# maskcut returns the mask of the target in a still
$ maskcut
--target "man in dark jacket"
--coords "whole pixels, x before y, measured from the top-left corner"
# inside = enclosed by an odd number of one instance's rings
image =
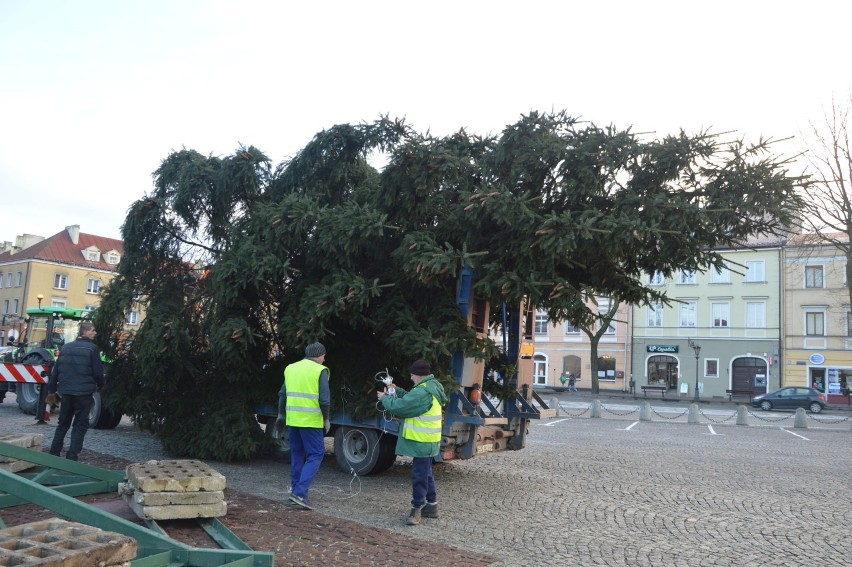
[[[384,407],[394,415],[404,419],[398,438],[396,448],[396,455],[413,457],[412,472],[412,497],[410,514],[406,521],[407,525],[418,525],[422,517],[438,519],[437,496],[436,487],[432,471],[433,458],[439,454],[442,431],[442,407],[448,400],[443,386],[431,372],[430,364],[426,360],[418,359],[410,367],[411,378],[415,385],[409,392],[391,383],[383,392],[378,392],[378,398]]]
[[[49,378],[47,403],[52,406],[57,400],[57,391],[61,397],[59,421],[50,450],[51,455],[59,456],[63,447],[64,439],[73,422],[70,445],[65,455],[67,459],[77,460],[82,447],[84,438],[89,426],[89,416],[93,403],[93,393],[104,386],[104,372],[99,349],[93,342],[96,332],[94,325],[86,320],[80,324],[80,336],[74,341],[62,347],[60,354],[53,367]]]

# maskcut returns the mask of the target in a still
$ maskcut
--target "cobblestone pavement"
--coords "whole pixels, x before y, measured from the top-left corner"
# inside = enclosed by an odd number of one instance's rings
[[[638,414],[619,416],[605,412],[602,419],[565,415],[533,425],[526,449],[435,465],[441,518],[415,527],[402,525],[410,500],[410,461],[401,458],[386,474],[355,478],[338,470],[332,456],[328,454],[312,490],[311,497],[320,514],[496,557],[495,567],[522,565],[694,566],[846,566],[852,564],[852,433],[847,414],[836,413],[832,425],[809,420],[807,429],[793,428],[791,419],[756,423],[760,427],[738,426],[732,422],[691,424],[675,420],[638,421]],[[208,463],[226,476],[230,487],[267,498],[282,499],[288,490],[287,465],[265,459],[243,464]],[[164,457],[157,442],[125,421],[115,431],[90,430],[85,448],[138,461]],[[8,401],[0,406],[0,430],[33,431],[33,417],[20,414]],[[54,426],[42,427],[48,444]]]

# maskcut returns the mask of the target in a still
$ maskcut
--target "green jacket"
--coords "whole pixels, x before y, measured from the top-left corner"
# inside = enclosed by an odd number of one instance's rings
[[[396,386],[396,397],[386,395],[381,398],[382,405],[395,416],[401,418],[417,417],[427,412],[431,406],[433,396],[442,406],[447,403],[448,399],[443,387],[434,375],[430,374],[422,379],[418,386],[409,391]],[[396,454],[401,456],[422,457],[433,457],[438,455],[440,447],[440,442],[420,442],[403,438],[400,432],[396,447]]]

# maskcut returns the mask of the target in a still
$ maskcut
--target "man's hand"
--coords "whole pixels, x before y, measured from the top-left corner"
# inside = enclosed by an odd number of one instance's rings
[[[330,430],[331,425],[330,422],[328,418],[324,419],[324,432],[327,434]]]
[[[46,396],[45,401],[48,406],[54,406],[59,404],[60,403],[60,399],[57,393],[48,393]]]
[[[275,431],[279,432],[283,431],[286,426],[285,414],[279,413],[277,417],[274,427]]]
[[[377,399],[380,400],[384,396],[386,392],[384,391],[377,391]]]

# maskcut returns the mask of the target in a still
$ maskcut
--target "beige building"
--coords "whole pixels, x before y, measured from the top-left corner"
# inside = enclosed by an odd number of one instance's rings
[[[589,337],[578,327],[569,322],[551,322],[545,312],[536,312],[533,330],[534,352],[534,386],[563,387],[560,378],[563,373],[574,375],[577,387],[587,389],[592,387],[591,370],[591,343]],[[600,390],[627,390],[629,378],[630,345],[631,307],[623,304],[618,306],[614,320],[598,343],[598,376]],[[605,314],[610,308],[609,298],[598,298],[597,310]]]
[[[842,391],[852,384],[852,322],[850,318],[850,303],[846,269],[847,259],[843,251],[832,245],[816,240],[813,235],[797,235],[790,238],[784,251],[784,307],[785,337],[784,362],[785,386],[811,386],[829,395],[829,403],[848,403]]]
[[[47,238],[33,235],[18,236],[14,244],[5,241],[0,246],[0,344],[7,344],[10,338],[18,338],[24,326],[27,307],[54,306],[89,309],[96,309],[100,303],[100,292],[115,276],[123,254],[123,244],[120,240],[82,233],[79,225],[71,225],[61,232]],[[132,332],[138,329],[142,316],[139,308],[135,308],[127,316],[125,329]]]

